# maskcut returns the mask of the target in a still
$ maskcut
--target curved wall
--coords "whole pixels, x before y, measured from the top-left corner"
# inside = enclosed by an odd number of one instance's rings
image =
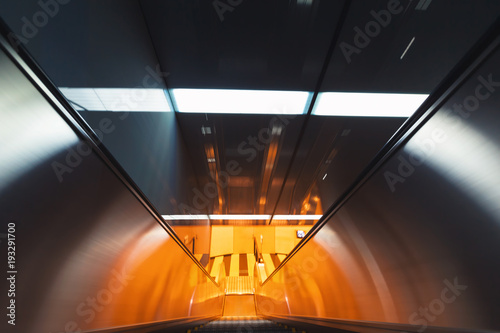
[[[499,303],[500,291],[497,284],[500,279],[500,248],[498,244],[500,237],[500,108],[500,53],[497,49],[458,89],[419,131],[383,165],[283,267],[257,291],[258,306],[261,314],[284,317],[324,319],[328,322],[352,321],[362,325],[371,322],[402,324],[397,327],[414,332],[432,331],[431,327],[453,327],[455,331],[478,332],[482,330],[500,331]]]
[[[77,134],[2,51],[0,55],[0,218],[0,250],[4,259],[2,264],[11,280],[3,280],[1,292],[2,315],[1,332],[76,332],[181,319],[205,318],[222,314],[223,296],[222,291],[183,250],[101,158]],[[7,252],[15,252],[10,261],[13,266],[7,268]],[[13,309],[6,309],[7,304],[14,304]]]

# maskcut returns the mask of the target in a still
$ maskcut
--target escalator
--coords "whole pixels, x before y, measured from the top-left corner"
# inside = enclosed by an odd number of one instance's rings
[[[10,143],[0,168],[3,182],[0,220],[9,222],[0,232],[1,241],[12,233],[20,241],[16,256],[24,272],[14,277],[18,287],[10,303],[20,304],[17,325],[3,323],[0,332],[191,332],[348,332],[341,329],[363,332],[498,332],[498,266],[489,264],[498,260],[499,210],[491,198],[499,198],[498,158],[498,113],[500,94],[492,94],[500,84],[497,64],[500,58],[499,39],[471,66],[460,80],[450,77],[450,87],[444,84],[418,113],[426,122],[397,134],[402,138],[406,131],[417,138],[393,139],[345,194],[284,260],[277,260],[278,251],[263,253],[256,240],[255,253],[216,256],[207,270],[194,256],[194,238],[183,241],[113,158],[88,126],[35,66],[17,54],[4,37],[0,38],[0,109],[2,116],[1,141]],[[481,109],[466,116],[446,113],[456,101],[475,101],[478,91],[492,97],[487,101],[481,99]],[[429,142],[429,132],[435,152],[426,162],[417,160],[420,142]],[[431,191],[422,184],[441,184]],[[453,179],[467,179],[475,179],[470,185]],[[415,198],[425,198],[424,210]],[[422,164],[419,170],[406,161]],[[474,164],[463,163],[474,160],[482,162]],[[427,107],[434,113],[423,113]]]
[[[187,331],[188,333],[197,332],[233,332],[237,333],[250,332],[306,332],[306,331],[284,324],[273,321],[257,315],[255,300],[254,295],[249,293],[245,294],[236,294],[226,289],[226,294],[225,299],[223,316],[206,324],[197,326],[192,328]]]

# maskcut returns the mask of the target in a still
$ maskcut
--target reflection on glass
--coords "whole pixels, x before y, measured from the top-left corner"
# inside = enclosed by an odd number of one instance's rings
[[[171,111],[167,98],[163,89],[146,89],[136,88],[132,89],[120,88],[59,88],[63,95],[66,97],[76,110],[99,111],[127,111],[166,112]]]

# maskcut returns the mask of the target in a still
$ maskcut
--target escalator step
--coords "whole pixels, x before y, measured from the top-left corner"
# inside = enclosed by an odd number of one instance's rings
[[[208,332],[235,333],[258,332],[262,333],[271,332],[275,333],[284,332],[304,332],[302,331],[298,331],[294,328],[289,327],[286,325],[278,324],[270,320],[258,319],[247,319],[243,320],[233,319],[223,319],[219,320],[213,321],[205,325],[188,330],[188,333],[192,333],[197,332],[201,333]]]

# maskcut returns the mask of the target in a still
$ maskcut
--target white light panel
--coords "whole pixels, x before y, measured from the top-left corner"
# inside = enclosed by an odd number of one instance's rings
[[[130,89],[120,88],[59,88],[65,97],[71,102],[75,109],[80,111],[85,109],[89,111],[131,111],[138,112],[142,111],[147,112],[167,112],[171,110],[163,89],[152,89],[134,88]]]
[[[189,113],[215,113],[238,114],[303,114],[306,109],[310,95],[310,92],[296,91],[277,91],[255,90],[205,89],[173,89],[172,94],[177,106],[177,111]]]
[[[267,220],[271,218],[271,215],[248,215],[230,214],[222,215],[213,214],[209,215],[161,215],[166,220],[204,220],[208,219],[217,220]],[[273,220],[319,220],[322,215],[275,215]]]
[[[428,96],[427,94],[404,94],[382,93],[356,93],[326,92],[319,94],[317,101],[312,114],[326,116],[352,116],[375,117],[410,117],[418,108]]]
[[[266,220],[271,218],[271,215],[244,215],[233,214],[229,215],[209,215],[210,219],[217,220]]]
[[[322,216],[323,215],[274,215],[274,220],[319,220]]]

